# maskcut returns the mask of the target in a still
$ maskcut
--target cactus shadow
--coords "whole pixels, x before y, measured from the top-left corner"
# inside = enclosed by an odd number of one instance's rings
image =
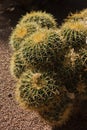
[[[85,101],[81,102],[81,103],[78,107],[80,108],[76,110],[78,111],[73,111],[76,113],[73,113],[73,115],[67,123],[61,127],[55,126],[51,129],[54,130],[87,130],[87,101]]]

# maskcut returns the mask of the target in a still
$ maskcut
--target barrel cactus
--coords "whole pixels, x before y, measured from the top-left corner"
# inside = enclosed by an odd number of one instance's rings
[[[16,51],[20,49],[21,47],[22,41],[26,40],[24,39],[31,36],[29,35],[31,35],[35,32],[38,31],[39,27],[40,29],[39,25],[35,24],[37,23],[31,22],[33,23],[29,22],[31,23],[17,24],[15,28],[12,32],[12,33],[10,37],[10,43],[14,51],[15,50]]]
[[[20,21],[20,23],[24,23],[35,22],[43,28],[44,28],[44,27],[49,29],[50,28],[56,28],[57,26],[57,24],[53,16],[52,14],[51,16],[51,14],[39,11],[35,12],[34,11],[30,13],[28,13],[24,16],[22,18]]]
[[[53,99],[57,97],[58,94],[59,96],[59,92],[58,88],[61,87],[60,85],[58,86],[55,81],[52,75],[51,77],[50,74],[45,72],[43,73],[42,73],[38,71],[39,72],[35,72],[33,71],[29,70],[25,72],[21,77],[18,83],[16,91],[16,95],[18,102],[19,100],[20,106],[22,103],[24,107],[27,107],[31,109],[32,107],[32,109],[36,109],[37,110],[46,108],[48,105],[50,101],[51,103]]]
[[[64,44],[62,36],[57,32],[59,31],[52,30],[42,29],[32,35],[23,42],[25,44],[22,47],[22,52],[24,59],[30,63],[37,68],[44,68],[42,67],[47,66],[49,68],[50,66],[54,66],[55,62],[57,61],[61,61],[62,56],[63,58],[63,53],[65,52],[64,49],[65,44]]]
[[[61,28],[61,32],[63,36],[66,40],[67,42],[67,46],[68,46],[75,49],[76,51],[80,51],[78,50],[82,48],[86,45],[87,29],[86,26],[81,22],[73,22],[75,23],[71,22],[67,22],[63,24]]]

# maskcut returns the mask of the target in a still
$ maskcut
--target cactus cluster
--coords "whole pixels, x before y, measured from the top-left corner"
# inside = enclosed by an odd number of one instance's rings
[[[28,13],[22,17],[13,31],[10,37],[10,43],[14,51],[14,53],[11,59],[11,71],[14,76],[18,80],[17,85],[15,91],[16,98],[20,105],[25,108],[37,111],[41,116],[43,118],[52,125],[61,125],[65,123],[69,118],[73,110],[75,105],[76,99],[83,101],[85,98],[87,101],[87,40],[86,42],[87,36],[87,25],[83,22],[79,20],[73,20],[76,22],[72,22],[73,15],[67,18],[66,22],[62,24],[62,25],[59,29],[55,20],[52,15],[40,11],[36,11],[38,12],[34,12]],[[86,17],[86,9],[85,11],[75,14],[78,18],[80,14],[82,17]]]

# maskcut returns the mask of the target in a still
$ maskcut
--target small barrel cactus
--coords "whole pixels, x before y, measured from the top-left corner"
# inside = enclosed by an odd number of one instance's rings
[[[67,45],[68,46],[75,49],[77,51],[86,45],[87,30],[86,26],[82,23],[80,22],[73,22],[75,23],[71,22],[67,22],[64,24],[63,25],[61,28],[61,32],[64,38],[66,39]]]
[[[22,47],[22,52],[23,56],[25,59],[27,61],[37,68],[44,68],[44,66],[47,66],[49,68],[50,66],[54,66],[55,62],[57,61],[61,61],[62,56],[63,58],[64,48],[65,45],[62,38],[58,32],[54,30],[46,30],[42,29],[32,35],[30,38],[25,39],[24,43],[23,41],[24,45]]]
[[[20,104],[21,105],[22,105],[27,108],[39,110],[39,109],[43,109],[49,106],[47,105],[55,99],[53,98],[56,98],[59,94],[59,90],[58,88],[62,86],[58,86],[55,81],[52,75],[51,77],[50,74],[45,72],[44,73],[31,71],[32,70],[29,70],[25,72],[21,77],[16,88],[16,95],[17,99]]]
[[[43,28],[44,27],[49,29],[50,28],[56,28],[57,26],[57,24],[54,18],[51,14],[39,11],[35,12],[27,13],[25,16],[24,15],[20,21],[20,23],[24,23],[35,22]]]
[[[35,24],[37,23],[31,22],[33,23],[29,22],[31,23],[19,24],[17,24],[17,25],[14,30],[13,30],[11,35],[10,38],[10,43],[14,51],[15,49],[15,51],[21,48],[22,41],[24,41],[26,37],[30,37],[30,35],[37,31],[38,31],[39,27],[40,29],[39,25]]]

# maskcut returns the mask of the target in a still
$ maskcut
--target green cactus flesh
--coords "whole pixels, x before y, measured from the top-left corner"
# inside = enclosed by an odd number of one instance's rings
[[[31,36],[34,32],[38,31],[39,27],[39,25],[36,25],[38,24],[32,22],[32,23],[18,24],[17,25],[15,28],[15,30],[14,28],[10,37],[10,43],[13,49],[13,50],[17,50],[21,48],[22,41],[24,41],[26,37],[30,37],[30,34]]]
[[[61,59],[63,56],[64,50],[64,46],[65,46],[61,37],[57,32],[58,31],[50,30],[43,30],[45,29],[41,30],[35,33],[29,38],[24,41],[24,46],[22,46],[22,52],[23,56],[25,59],[27,61],[33,65],[34,66],[38,68],[44,68],[44,66],[50,68],[50,66],[54,66],[55,62],[57,61],[61,61]]]
[[[43,74],[39,72],[37,72],[37,73],[30,70],[26,72],[25,72],[20,79],[16,88],[16,96],[19,103],[21,105],[23,104],[24,107],[32,109],[43,109],[48,106],[48,105],[51,101],[55,99],[59,93],[59,85],[56,85],[55,81],[52,76],[51,76],[47,73],[43,73]]]
[[[87,30],[86,26],[82,23],[80,22],[73,22],[75,23],[71,22],[68,22],[64,24],[63,25],[61,29],[61,31],[63,36],[66,40],[67,44],[67,46],[71,46],[73,48],[78,51],[78,50],[86,45]]]
[[[23,15],[23,17],[20,21],[21,24],[21,22],[24,23],[35,22],[43,28],[44,27],[49,29],[50,28],[56,28],[57,26],[55,25],[57,25],[55,20],[53,16],[50,14],[44,12],[38,11],[36,12],[27,13],[24,17]]]
[[[14,77],[19,78],[21,75],[25,70],[27,65],[26,64],[23,58],[22,57],[21,52],[18,52],[14,53],[11,59],[11,65],[10,69],[11,67],[11,72]]]

